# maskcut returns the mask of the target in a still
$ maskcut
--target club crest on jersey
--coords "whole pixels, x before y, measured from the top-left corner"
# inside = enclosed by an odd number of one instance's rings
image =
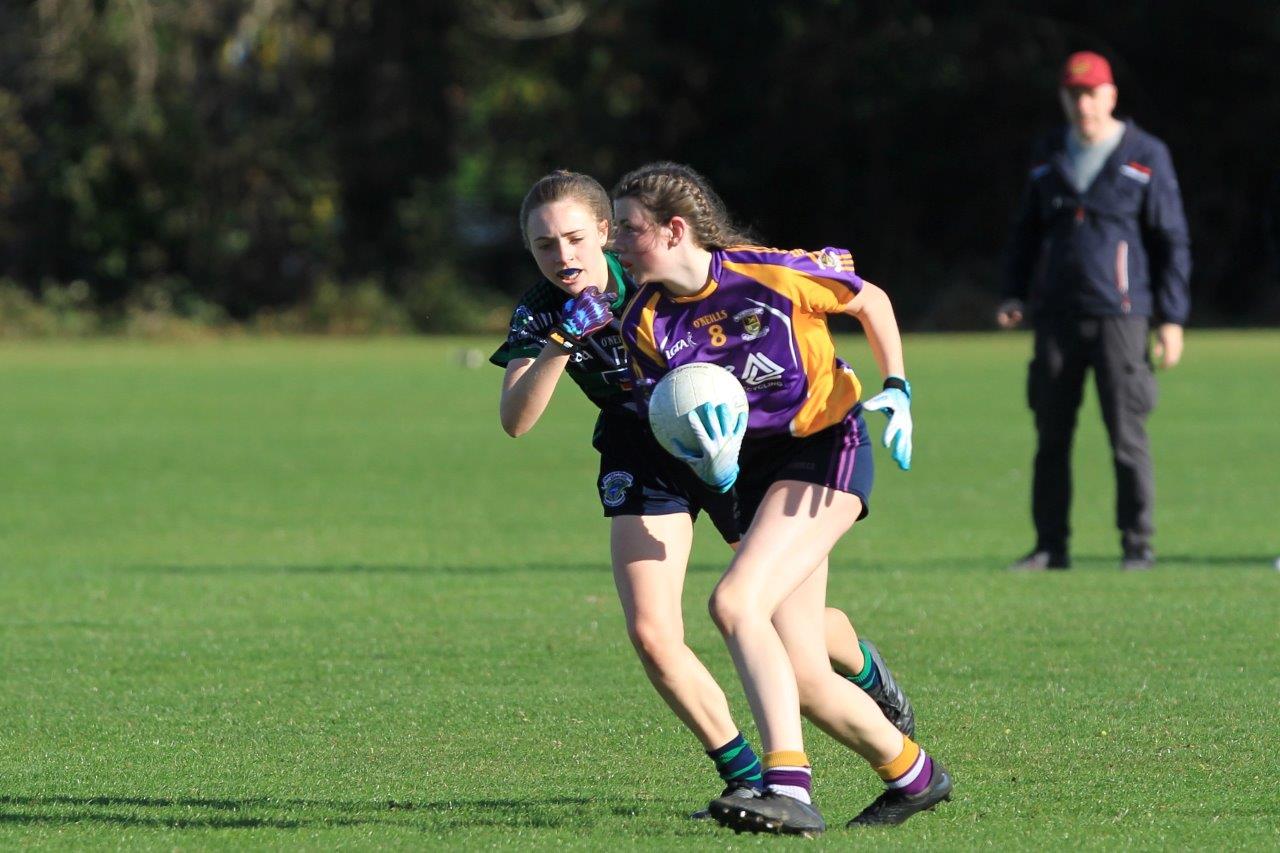
[[[513,315],[510,326],[512,331],[517,331],[521,329],[532,321],[532,314],[526,306],[520,304],[516,309]]]
[[[766,356],[760,353],[752,353],[748,358],[740,377],[743,383],[753,389],[758,389],[764,387],[782,387],[780,377],[785,373],[784,369]]]
[[[742,326],[741,341],[751,341],[769,334],[769,327],[763,324],[763,308],[749,308],[734,315],[733,319]]]
[[[533,315],[525,305],[518,306],[513,314],[510,324],[510,332],[514,334],[518,334],[526,331],[528,326],[533,322]]]
[[[630,473],[623,471],[614,471],[606,474],[601,478],[600,485],[601,500],[608,507],[618,507],[625,501],[626,493],[634,483],[634,478]]]
[[[819,268],[837,271],[841,270],[841,259],[839,254],[834,249],[828,248],[814,254],[815,262]]]

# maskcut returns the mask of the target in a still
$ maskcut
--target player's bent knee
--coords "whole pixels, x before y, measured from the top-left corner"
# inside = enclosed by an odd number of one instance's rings
[[[717,586],[713,591],[708,601],[708,610],[713,622],[723,635],[728,636],[736,631],[738,624],[738,615],[741,609],[736,607],[730,594],[723,590],[721,586]]]
[[[709,612],[712,619],[723,635],[730,636],[737,634],[748,622],[758,618],[759,608],[732,587],[722,583],[715,588],[708,603]]]
[[[852,623],[847,614],[837,608],[827,607],[824,611],[824,622],[825,626],[829,632],[834,629],[841,633],[854,631]]]
[[[638,620],[629,627],[628,634],[637,653],[644,662],[660,668],[670,664],[683,650],[685,645],[682,625],[665,623],[658,620]]]

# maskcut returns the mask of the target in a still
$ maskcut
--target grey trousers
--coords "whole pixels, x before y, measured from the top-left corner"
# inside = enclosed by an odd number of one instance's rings
[[[1072,492],[1070,455],[1087,371],[1092,367],[1103,416],[1110,440],[1116,479],[1115,518],[1125,552],[1149,547],[1154,531],[1154,473],[1145,423],[1158,395],[1147,348],[1149,321],[1146,317],[1047,317],[1036,322],[1035,354],[1029,368],[1027,389],[1029,406],[1034,413],[1038,439],[1033,478],[1032,513],[1037,535],[1037,550],[1067,552],[1070,534],[1069,515]]]

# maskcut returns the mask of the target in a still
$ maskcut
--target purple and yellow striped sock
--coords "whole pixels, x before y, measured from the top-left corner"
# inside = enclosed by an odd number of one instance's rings
[[[803,751],[776,751],[765,753],[763,780],[766,790],[789,796],[807,803],[811,803],[812,774],[809,762]]]
[[[887,764],[875,768],[889,789],[913,796],[923,792],[928,786],[932,778],[933,762],[926,752],[913,741],[904,735],[903,749],[899,756]]]

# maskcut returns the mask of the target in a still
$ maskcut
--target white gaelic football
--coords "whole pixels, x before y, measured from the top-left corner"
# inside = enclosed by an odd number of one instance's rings
[[[659,444],[670,453],[678,456],[677,441],[687,449],[694,450],[699,447],[697,438],[687,421],[687,414],[704,403],[727,404],[734,415],[749,410],[746,394],[738,379],[726,369],[714,364],[699,362],[680,366],[665,375],[654,388],[649,401],[649,423]]]

